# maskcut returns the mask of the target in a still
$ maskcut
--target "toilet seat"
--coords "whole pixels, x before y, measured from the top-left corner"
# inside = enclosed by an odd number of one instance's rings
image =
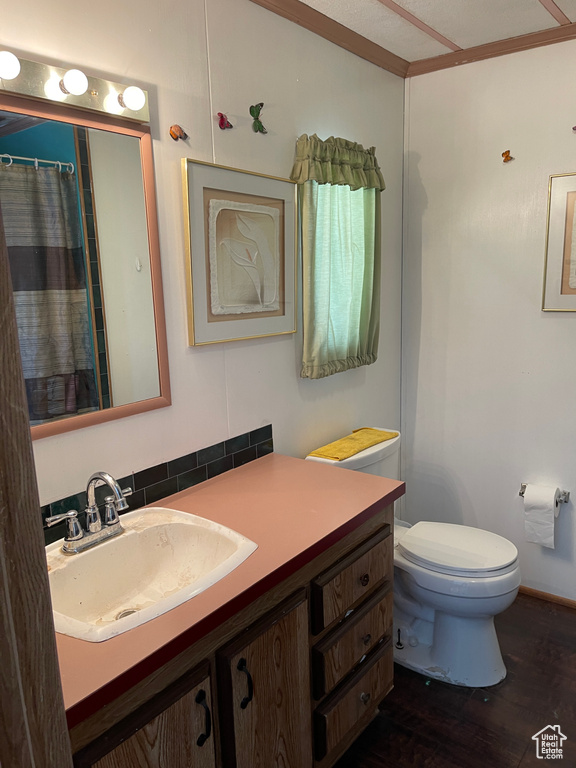
[[[419,522],[404,532],[397,542],[397,549],[405,559],[423,568],[448,575],[470,578],[487,578],[502,575],[517,568],[518,551],[510,541],[494,533],[473,527],[446,523],[428,522]]]

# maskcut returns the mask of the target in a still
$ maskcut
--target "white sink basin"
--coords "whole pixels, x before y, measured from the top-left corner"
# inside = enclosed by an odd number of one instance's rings
[[[92,642],[103,641],[142,624],[172,609],[203,591],[227,575],[245,560],[258,547],[255,543],[230,529],[208,520],[188,513],[158,507],[141,509],[121,515],[123,533],[79,554],[68,555],[61,552],[62,540],[46,546],[49,580],[56,632]]]

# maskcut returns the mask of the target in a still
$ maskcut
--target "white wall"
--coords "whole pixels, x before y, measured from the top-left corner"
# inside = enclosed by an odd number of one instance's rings
[[[524,585],[576,599],[574,507],[571,503],[561,510],[557,525],[555,551],[524,541],[522,501],[518,494],[522,482],[557,485],[576,493],[576,409],[574,402],[576,371],[576,313],[541,313],[549,174],[576,172],[576,146],[573,66],[576,42],[568,42],[427,75],[407,81],[405,250],[404,263],[404,331],[403,418],[405,478],[407,483],[406,518],[462,522],[506,535],[518,546]],[[515,160],[504,165],[501,155],[508,148]]]
[[[92,190],[100,260],[102,297],[107,331],[108,375],[112,405],[117,406],[159,396],[160,392],[157,357],[149,249],[139,139],[101,130],[89,129],[88,136],[91,166]]]
[[[148,0],[101,0],[96,10],[91,0],[61,0],[56,11],[54,4],[33,0],[25,7],[12,3],[2,10],[1,44],[29,58],[82,66],[91,74],[135,82],[150,91],[159,221],[173,405],[165,409],[39,441],[34,446],[42,504],[81,490],[92,471],[104,469],[119,477],[272,422],[276,450],[297,456],[360,425],[371,424],[398,427],[400,400],[400,295],[402,188],[403,81],[246,0]],[[375,365],[314,382],[299,379],[300,335],[192,348],[187,347],[184,254],[180,160],[184,156],[283,177],[290,174],[296,137],[304,132],[342,136],[375,147],[388,186],[383,195],[383,277],[380,358]],[[254,135],[247,108],[258,100],[265,103],[262,117],[269,135]],[[173,142],[167,131],[176,122],[191,136],[187,142]],[[235,129],[221,132],[214,117],[218,111],[227,113]]]

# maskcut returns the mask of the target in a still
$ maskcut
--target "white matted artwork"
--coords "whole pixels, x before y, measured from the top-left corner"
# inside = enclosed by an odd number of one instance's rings
[[[214,315],[241,314],[278,310],[280,301],[280,214],[278,208],[227,200],[209,199],[209,250],[210,266],[211,310]]]
[[[187,273],[189,344],[196,345],[291,333],[295,332],[295,307],[296,185],[293,181],[186,159],[183,163],[185,199],[185,215],[188,236]]]
[[[547,238],[542,307],[543,311],[576,311],[576,173],[551,175],[549,185]]]

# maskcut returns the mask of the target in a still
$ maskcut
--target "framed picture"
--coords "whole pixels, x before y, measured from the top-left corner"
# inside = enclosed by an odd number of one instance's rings
[[[188,159],[182,161],[184,189],[185,220],[187,229],[187,285],[189,345],[199,345],[291,333],[295,333],[296,253],[296,183],[289,180]]]
[[[549,185],[547,237],[542,309],[546,311],[576,311],[576,173],[551,175]]]

